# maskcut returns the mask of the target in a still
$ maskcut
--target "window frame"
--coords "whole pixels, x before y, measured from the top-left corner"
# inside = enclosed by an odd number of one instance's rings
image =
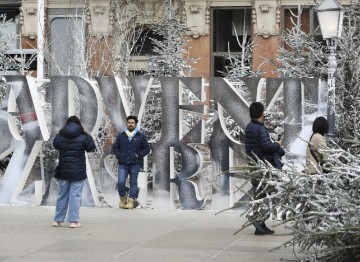
[[[309,9],[309,32],[305,32],[313,34],[317,28],[316,29],[317,26],[315,22],[316,16],[316,12],[315,8],[317,7],[310,5],[305,5],[300,7]],[[285,28],[285,10],[288,9],[298,9],[298,6],[296,5],[288,5],[284,6],[281,6],[281,22],[280,24],[281,32],[284,32]],[[285,48],[285,44],[284,41],[281,41],[281,47]],[[321,38],[322,39],[321,33],[319,34]]]
[[[19,19],[20,17],[19,13],[19,9],[17,13],[15,10],[11,10],[11,11],[7,9],[3,10],[0,10],[0,16],[1,22],[3,19],[3,14],[13,13],[10,19],[7,15],[5,19],[5,23],[8,22],[15,23],[15,35],[17,36],[15,40],[15,48],[10,48],[9,50],[15,49],[19,49],[20,47],[20,38],[21,34],[20,29]]]
[[[53,46],[51,46],[51,42],[53,39],[52,25],[53,21],[60,18],[61,19],[73,19],[71,18],[81,19],[84,27],[85,29],[84,35],[82,37],[84,41],[82,42],[84,53],[82,54],[84,59],[86,58],[87,47],[88,33],[86,21],[86,14],[84,13],[85,9],[83,8],[50,8],[52,9],[48,9],[47,22],[47,33],[46,33],[50,43],[49,50],[52,57],[53,55]],[[52,61],[47,61],[47,70],[52,76],[53,72],[53,68]],[[86,74],[88,73],[86,68]]]
[[[0,8],[1,22],[5,14],[5,22],[7,21],[15,24],[15,31],[14,33],[15,37],[12,45],[7,50],[3,52],[4,55],[12,59],[16,56],[20,56],[26,60],[24,61],[31,59],[36,52],[36,49],[21,49],[21,34],[20,15],[20,11],[21,1],[9,1],[9,3],[4,3],[0,4],[1,10]],[[22,69],[16,66],[16,67],[0,71],[2,75],[3,73],[15,75]],[[36,60],[35,63],[33,61],[29,66],[31,67],[27,70],[36,70]],[[20,65],[18,64],[14,63],[14,65]]]
[[[215,27],[215,17],[214,12],[217,10],[237,10],[235,9],[249,10],[250,14],[249,19],[251,22],[251,16],[252,6],[214,6],[210,8],[211,19],[210,28],[211,41],[210,44],[210,76],[212,77],[216,76],[215,67],[215,63],[216,57],[223,57],[227,55],[229,51],[214,51],[214,47],[216,39],[215,32],[214,33]],[[248,34],[250,41],[253,39],[253,24],[250,22],[250,26],[251,30],[250,34]],[[241,50],[236,52],[229,52],[234,55],[238,55],[241,54]],[[241,36],[243,35],[238,35]]]

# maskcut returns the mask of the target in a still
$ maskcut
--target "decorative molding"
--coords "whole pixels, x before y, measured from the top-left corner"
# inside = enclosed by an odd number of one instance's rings
[[[281,1],[279,0],[277,1],[276,14],[276,23],[279,24],[280,24],[281,20]]]
[[[27,8],[25,9],[28,15],[36,15],[37,13],[37,8]]]
[[[76,8],[85,8],[85,1],[64,0],[45,0],[47,3],[48,8],[52,9],[54,8],[59,9]]]
[[[253,0],[252,11],[252,22],[254,25],[255,27],[257,19],[257,15],[255,5],[255,0]]]
[[[254,26],[254,35],[259,35],[266,39],[273,35],[279,35],[280,13],[280,9],[281,5],[278,0],[252,0],[252,22]]]
[[[206,24],[210,24],[210,9],[209,5],[207,5],[205,15],[205,20]]]
[[[37,14],[38,10],[38,6],[37,0],[23,0],[21,3],[19,19],[19,23],[21,26],[21,35],[27,37],[28,37],[33,40],[36,39],[38,31],[38,18]]]
[[[271,6],[270,6],[267,4],[263,4],[259,6],[260,10],[264,13],[266,13],[270,12]]]
[[[195,39],[199,38],[200,36],[207,35],[209,34],[210,16],[210,11],[208,1],[204,0],[185,0],[184,2],[186,13],[186,21],[187,25],[191,30],[191,31],[190,35]]]
[[[200,12],[200,8],[199,5],[192,5],[188,8],[190,8],[191,13],[199,13]]]
[[[161,0],[132,0],[133,2],[137,2],[138,4],[140,17],[137,19],[140,23],[149,25],[152,24],[156,23],[163,19],[165,10],[165,2],[167,1]],[[190,10],[185,10],[185,8],[189,8],[184,6],[183,0],[172,0],[172,4],[175,8],[176,10],[175,15],[176,19],[185,19],[189,11]]]
[[[112,28],[113,22],[113,16],[112,12],[113,12],[111,5],[110,0],[99,0],[95,2],[91,2],[86,16],[86,20],[88,24],[89,32],[90,36],[107,36],[111,35],[113,27]]]
[[[95,6],[93,7],[93,11],[94,11],[96,15],[103,15],[105,11],[105,7],[103,6]]]
[[[164,8],[165,6],[163,1],[159,0],[142,0],[141,3],[138,3],[139,7],[141,4],[141,10],[140,8],[141,17],[137,19],[143,24],[151,24],[155,23],[161,19],[163,14]]]
[[[196,39],[200,37],[200,33],[196,30],[192,30],[192,32],[191,33],[193,38]]]
[[[182,16],[185,20],[186,18],[186,13],[185,6],[182,10]]]

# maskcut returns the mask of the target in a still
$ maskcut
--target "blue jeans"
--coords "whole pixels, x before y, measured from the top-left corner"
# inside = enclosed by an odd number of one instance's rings
[[[130,175],[130,187],[129,198],[131,198],[136,199],[138,194],[137,180],[139,171],[140,171],[140,164],[124,165],[120,164],[118,168],[118,191],[120,196],[125,196],[126,194],[126,180],[128,175]]]
[[[59,189],[57,201],[54,221],[60,222],[64,222],[68,210],[68,216],[67,218],[68,222],[79,222],[79,214],[82,194],[84,182],[86,180],[74,181],[59,180]]]

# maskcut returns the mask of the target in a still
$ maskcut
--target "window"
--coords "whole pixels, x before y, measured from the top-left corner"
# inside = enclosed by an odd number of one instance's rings
[[[85,54],[85,25],[82,17],[75,16],[67,17],[57,16],[51,20],[50,25],[50,75],[56,75],[60,74],[65,75],[69,75],[86,76]]]
[[[282,11],[283,20],[282,26],[282,30],[290,29],[293,27],[293,23],[297,23],[298,21],[298,17],[300,18],[301,30],[306,33],[311,33],[315,34],[315,38],[316,40],[321,42],[322,38],[320,30],[316,12],[314,8],[312,7],[302,7],[301,14],[301,16],[298,15],[299,11],[298,7],[284,7]]]
[[[15,72],[19,69],[19,65],[18,61],[13,57],[18,53],[19,43],[19,28],[18,24],[19,18],[19,7],[6,7],[0,9],[0,71],[8,73],[11,71]]]
[[[150,37],[159,41],[163,41],[163,36],[156,34],[151,30],[149,28],[145,28],[142,32],[140,36],[135,45],[135,47],[131,54],[134,55],[138,55],[143,56],[148,55],[152,55],[153,53],[152,49],[154,48],[154,45]]]
[[[236,35],[241,42],[244,36],[248,42],[251,40],[252,33],[251,12],[251,7],[244,7],[242,8],[216,8],[212,9],[212,30],[211,28],[212,36],[211,75],[217,77],[221,77],[224,75],[220,72],[226,72],[225,68],[228,64],[228,60],[223,57],[229,53],[236,55],[241,53],[241,47],[238,45]]]
[[[18,25],[17,20],[18,22],[18,14],[19,12],[15,10],[8,10],[4,12],[1,9],[0,14],[0,22],[1,24],[0,37],[2,40],[2,42],[6,41],[8,49],[15,49],[19,48],[19,40],[18,33],[19,35]]]
[[[19,23],[20,19],[20,12],[21,0],[0,0],[0,22],[1,26],[0,31],[0,43],[1,41],[0,50],[0,73],[13,74],[24,73],[24,71],[31,70],[36,70],[37,64],[36,57],[37,49],[23,49],[21,44],[20,27]]]
[[[0,3],[0,24],[4,25],[3,21],[5,22],[5,26],[1,26],[0,31],[0,38],[4,38],[4,36],[12,35],[19,35],[19,17],[21,2],[21,0],[1,0]],[[11,38],[11,43],[9,43],[8,48],[9,49],[16,49],[20,48],[19,45],[19,37],[14,37],[16,38]],[[4,50],[0,50],[1,53]]]
[[[156,34],[149,28],[145,27],[145,28],[141,27],[142,32],[135,45],[133,50],[131,51],[131,55],[133,59],[129,61],[129,66],[128,64],[129,69],[128,74],[133,76],[138,75],[143,75],[147,73],[148,69],[148,61],[150,56],[154,54],[153,50],[154,44],[150,38],[155,39],[159,41],[163,41],[164,37],[160,35]]]

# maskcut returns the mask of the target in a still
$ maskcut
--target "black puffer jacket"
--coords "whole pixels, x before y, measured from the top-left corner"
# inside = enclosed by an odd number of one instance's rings
[[[261,160],[265,160],[269,161],[274,166],[273,154],[280,149],[280,145],[277,143],[270,140],[269,132],[266,128],[263,123],[256,120],[252,120],[247,126],[245,132],[245,144],[246,154],[253,157],[253,153],[258,156]]]
[[[96,147],[94,142],[92,138],[89,134],[83,132],[81,126],[73,122],[70,122],[61,130],[59,134],[54,138],[53,145],[55,149],[59,150],[59,155],[60,173],[58,178],[62,180],[67,180],[72,181],[83,180],[87,178],[86,171],[86,164],[85,151],[93,151]]]

